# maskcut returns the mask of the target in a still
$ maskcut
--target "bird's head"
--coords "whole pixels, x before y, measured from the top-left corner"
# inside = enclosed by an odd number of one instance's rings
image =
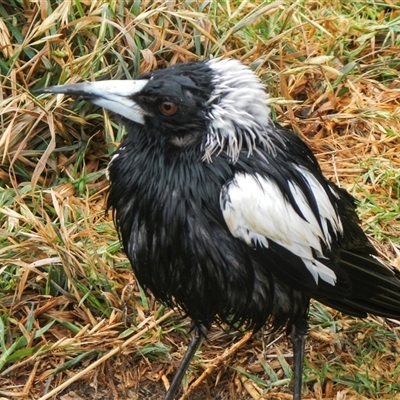
[[[196,145],[202,151],[203,160],[211,160],[213,154],[226,153],[233,162],[237,159],[242,149],[251,153],[256,146],[272,148],[271,137],[273,133],[272,124],[269,117],[269,109],[266,104],[267,96],[264,86],[252,71],[238,61],[230,59],[214,59],[209,61],[183,63],[142,75],[136,80],[117,80],[89,82],[49,87],[36,91],[42,93],[53,93],[77,96],[109,110],[121,116],[125,125],[137,125],[147,135],[153,135],[181,149]]]

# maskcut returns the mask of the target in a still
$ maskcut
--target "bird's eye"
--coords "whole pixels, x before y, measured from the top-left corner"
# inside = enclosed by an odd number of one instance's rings
[[[159,106],[159,111],[160,109],[161,113],[167,116],[171,116],[172,115],[176,112],[178,107],[177,106],[174,102],[170,101],[163,101]]]

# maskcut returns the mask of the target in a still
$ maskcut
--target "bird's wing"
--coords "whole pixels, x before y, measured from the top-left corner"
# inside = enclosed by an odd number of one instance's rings
[[[337,240],[343,233],[342,222],[332,199],[337,194],[326,192],[332,190],[329,186],[323,187],[312,173],[302,166],[292,166],[307,187],[306,191],[295,180],[287,182],[286,193],[273,178],[265,175],[237,172],[231,181],[224,186],[220,195],[220,204],[224,219],[232,235],[245,241],[249,246],[269,248],[277,244],[298,261],[295,268],[301,268],[298,272],[299,279],[306,274],[310,274],[316,285],[322,280],[333,287],[338,279],[334,269],[327,265],[331,264],[326,255],[331,247],[332,242]],[[288,263],[281,268],[291,268]],[[312,193],[313,199],[308,198]],[[296,274],[296,270],[289,273]]]

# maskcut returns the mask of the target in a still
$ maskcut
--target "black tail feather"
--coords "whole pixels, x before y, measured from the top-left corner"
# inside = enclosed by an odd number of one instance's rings
[[[342,298],[338,298],[335,296],[330,297],[326,291],[315,297],[318,300],[345,313],[359,317],[365,317],[367,313],[390,318],[400,318],[400,273],[386,265],[373,255],[357,252],[344,251],[339,265],[348,275],[352,287],[351,294]]]

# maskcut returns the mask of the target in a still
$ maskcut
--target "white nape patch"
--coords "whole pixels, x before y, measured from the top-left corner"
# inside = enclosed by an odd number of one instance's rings
[[[268,97],[264,86],[259,79],[248,67],[233,59],[213,59],[207,62],[213,73],[213,82],[215,89],[211,96],[209,103],[211,105],[208,116],[210,121],[210,129],[205,146],[204,160],[210,160],[213,153],[225,151],[232,160],[236,161],[244,144],[246,144],[250,155],[258,142],[274,153],[274,146],[271,141],[271,135],[274,135],[270,118],[270,110],[266,104]]]
[[[313,257],[313,252],[321,258],[324,257],[321,245],[321,241],[329,247],[331,243],[331,238],[325,227],[328,221],[341,229],[341,224],[338,216],[332,208],[333,214],[328,213],[329,208],[326,204],[322,204],[320,212],[320,219],[324,221],[322,230],[308,203],[304,194],[296,184],[290,182],[290,188],[296,201],[306,220],[299,216],[293,207],[286,199],[275,182],[258,174],[256,176],[240,173],[235,175],[234,179],[223,188],[220,197],[220,204],[225,221],[232,235],[243,240],[250,246],[260,245],[268,248],[270,240],[284,247],[303,260],[306,267],[318,284],[319,278],[334,286],[337,280],[336,273]],[[317,203],[326,201],[322,194],[323,189],[319,187],[316,191]],[[312,182],[312,178],[307,176],[307,180]]]

